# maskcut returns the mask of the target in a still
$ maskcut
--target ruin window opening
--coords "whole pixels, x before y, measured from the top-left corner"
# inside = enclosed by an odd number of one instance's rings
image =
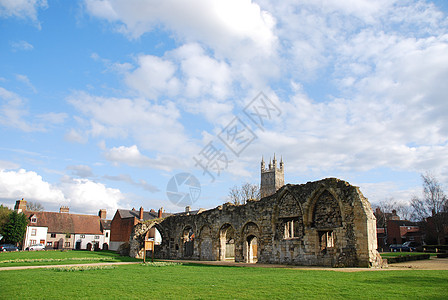
[[[282,220],[283,228],[283,239],[289,239],[300,238],[301,236],[301,229],[299,220],[296,218],[288,218]]]
[[[319,233],[320,247],[320,251],[322,254],[326,254],[329,249],[334,248],[334,232],[332,231],[320,231]]]

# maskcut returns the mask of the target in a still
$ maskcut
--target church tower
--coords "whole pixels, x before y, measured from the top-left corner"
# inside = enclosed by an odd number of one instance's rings
[[[265,167],[265,163],[263,157],[261,163],[261,173],[260,196],[261,198],[269,196],[273,194],[284,185],[284,165],[281,157],[279,168],[277,168],[277,162],[274,153],[274,159],[269,161],[268,169]]]

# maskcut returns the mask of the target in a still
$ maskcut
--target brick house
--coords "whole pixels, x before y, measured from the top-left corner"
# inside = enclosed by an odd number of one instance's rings
[[[401,244],[408,241],[413,241],[417,243],[422,244],[424,240],[424,234],[421,229],[418,223],[406,220],[387,220],[387,241],[388,245],[393,244]]]
[[[135,225],[141,222],[158,218],[166,217],[172,214],[162,212],[164,208],[160,208],[157,213],[153,208],[149,211],[144,211],[142,206],[138,211],[134,209],[130,210],[118,209],[115,214],[111,222],[110,227],[110,245],[109,249],[116,251],[123,244],[129,241],[132,230]],[[161,237],[155,227],[148,234],[148,238],[154,238],[156,243],[161,241]]]
[[[89,250],[94,249],[108,249],[108,245],[110,233],[110,221],[106,220],[106,210],[100,210],[97,216],[93,215],[71,214],[68,207],[61,207],[59,212],[35,211],[26,211],[26,200],[17,200],[15,209],[24,213],[29,221],[25,235],[23,246],[24,250],[31,245],[40,243],[45,245],[47,249],[85,249]]]

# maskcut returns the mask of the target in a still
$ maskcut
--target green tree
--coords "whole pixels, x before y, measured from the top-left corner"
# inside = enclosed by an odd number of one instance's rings
[[[0,233],[5,223],[6,224],[8,222],[9,218],[9,214],[11,213],[11,209],[10,209],[2,204],[0,206]]]
[[[2,229],[1,233],[4,237],[3,240],[7,243],[11,243],[16,245],[22,242],[25,234],[28,222],[25,214],[21,213],[17,213],[16,211],[12,211],[9,215],[9,220],[5,224]]]

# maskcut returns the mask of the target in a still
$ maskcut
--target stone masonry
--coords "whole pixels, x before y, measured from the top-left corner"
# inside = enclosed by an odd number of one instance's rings
[[[156,257],[170,259],[219,260],[231,260],[237,262],[245,262],[342,267],[356,267],[381,266],[382,262],[377,250],[376,231],[376,222],[370,204],[357,187],[339,179],[328,178],[319,181],[296,185],[289,184],[285,185],[271,195],[265,197],[258,201],[250,200],[244,205],[234,205],[229,203],[192,215],[176,215],[136,225],[130,237],[130,256],[141,258],[143,254],[142,247],[147,231],[154,226],[158,229],[162,237],[162,243],[154,249]]]

